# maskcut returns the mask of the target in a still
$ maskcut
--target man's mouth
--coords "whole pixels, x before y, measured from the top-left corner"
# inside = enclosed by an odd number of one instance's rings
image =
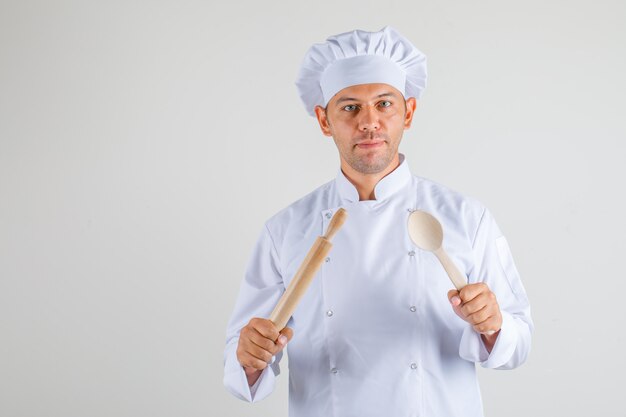
[[[356,144],[356,148],[357,147],[361,149],[371,149],[376,148],[381,146],[386,142],[382,139],[378,139],[374,140],[368,140],[362,141]]]

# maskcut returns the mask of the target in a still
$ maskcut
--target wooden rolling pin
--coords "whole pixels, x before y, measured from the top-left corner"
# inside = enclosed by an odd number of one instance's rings
[[[285,327],[289,319],[292,315],[300,300],[308,288],[312,280],[320,268],[326,258],[332,247],[332,243],[330,241],[345,221],[347,217],[347,213],[345,209],[341,208],[334,214],[329,224],[325,235],[318,237],[302,262],[298,270],[272,312],[269,319],[281,330]]]

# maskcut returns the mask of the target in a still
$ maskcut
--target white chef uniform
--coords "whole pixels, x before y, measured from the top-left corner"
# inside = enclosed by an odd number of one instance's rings
[[[489,211],[477,201],[463,196],[429,180],[412,175],[402,153],[401,165],[378,183],[375,189],[376,200],[360,201],[357,191],[340,170],[335,179],[284,209],[267,221],[251,258],[227,332],[224,384],[235,396],[248,401],[257,401],[272,393],[282,353],[266,368],[255,385],[249,389],[245,374],[236,357],[239,331],[254,317],[268,317],[315,239],[323,234],[334,212],[342,207],[348,211],[348,220],[333,239],[333,248],[290,320],[295,335],[286,348],[289,361],[289,413],[290,417],[445,416],[483,416],[482,404],[475,369],[475,362],[487,368],[512,369],[523,363],[529,354],[533,326],[527,297],[506,241]],[[434,214],[444,227],[444,248],[471,283],[484,281],[496,295],[503,317],[502,328],[491,354],[487,352],[478,333],[454,313],[446,294],[453,286],[434,254],[419,249],[411,242],[407,227],[408,216],[415,208]]]

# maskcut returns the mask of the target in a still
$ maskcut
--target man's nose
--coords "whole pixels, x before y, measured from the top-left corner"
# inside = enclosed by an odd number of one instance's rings
[[[360,115],[359,124],[359,130],[364,131],[374,131],[380,129],[379,119],[375,109],[369,106],[363,108]]]

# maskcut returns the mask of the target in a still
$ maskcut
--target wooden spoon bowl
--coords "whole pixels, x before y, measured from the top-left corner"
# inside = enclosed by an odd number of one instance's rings
[[[459,270],[447,254],[443,248],[443,229],[440,223],[435,217],[428,213],[420,210],[415,210],[409,215],[408,224],[409,235],[414,244],[419,248],[426,251],[433,252],[439,260],[449,277],[455,287],[459,290],[467,284],[467,279]]]

